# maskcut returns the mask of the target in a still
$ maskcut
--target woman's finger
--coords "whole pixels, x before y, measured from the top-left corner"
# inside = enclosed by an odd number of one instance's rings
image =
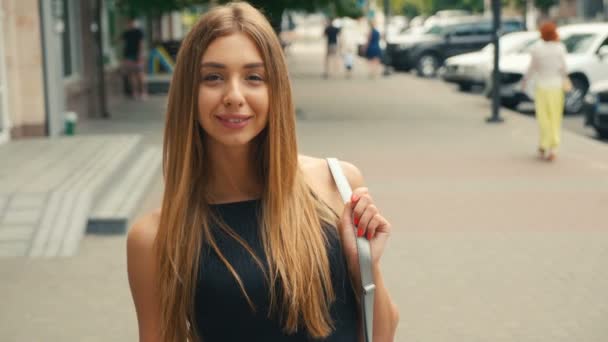
[[[370,240],[375,236],[376,232],[383,222],[382,220],[382,216],[381,215],[377,213],[372,218],[369,223],[367,227],[366,236],[367,239]]]
[[[369,224],[375,215],[378,214],[378,210],[375,206],[375,205],[370,203],[370,204],[365,207],[363,212],[357,221],[356,225],[358,230],[356,235],[360,237],[365,235]]]

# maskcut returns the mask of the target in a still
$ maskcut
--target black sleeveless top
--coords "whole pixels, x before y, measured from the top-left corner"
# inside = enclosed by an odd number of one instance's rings
[[[263,273],[247,251],[237,242],[216,226],[211,226],[217,245],[241,278],[248,295],[254,304],[257,311],[252,311],[235,278],[209,246],[205,245],[202,249],[198,283],[195,292],[195,329],[204,342],[258,341],[271,342],[277,341],[286,342],[313,341],[304,328],[291,335],[282,332],[281,317],[276,314],[268,319],[269,305],[269,287]],[[328,248],[332,282],[336,298],[330,309],[335,329],[328,338],[314,341],[337,342],[352,342],[357,340],[357,304],[347,271],[346,264],[337,232],[330,226],[331,231]],[[261,200],[252,200],[211,206],[211,210],[237,233],[253,250],[263,263],[267,262],[259,234],[258,216],[261,208]]]

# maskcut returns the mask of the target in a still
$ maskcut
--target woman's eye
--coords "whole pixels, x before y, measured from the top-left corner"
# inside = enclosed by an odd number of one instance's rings
[[[260,82],[264,81],[264,78],[262,76],[255,74],[247,76],[249,77],[246,78],[251,81]]]
[[[211,82],[221,80],[221,76],[217,74],[211,74],[209,75],[205,75],[203,78],[204,81],[209,81]]]

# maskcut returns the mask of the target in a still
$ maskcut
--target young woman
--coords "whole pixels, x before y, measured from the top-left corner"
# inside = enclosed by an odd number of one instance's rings
[[[522,88],[526,90],[526,82],[531,78],[535,78],[535,110],[540,129],[540,142],[538,150],[540,158],[552,161],[556,158],[557,149],[561,139],[561,129],[564,107],[564,90],[569,87],[569,82],[566,64],[566,49],[560,41],[555,24],[551,22],[547,22],[540,26],[542,41],[531,49],[531,60],[529,68],[522,83]]]
[[[359,236],[366,236],[371,242],[373,271],[376,288],[374,308],[374,342],[393,341],[399,314],[384,285],[379,264],[391,227],[375,206],[358,169],[347,162],[341,164],[354,190],[351,202],[343,205],[325,160],[297,155],[295,115],[288,72],[279,41],[263,15],[246,3],[232,3],[207,12],[183,41],[170,91],[164,140],[164,171],[165,189],[162,208],[139,219],[129,231],[127,245],[128,273],[138,319],[140,341],[310,341],[357,341],[361,336],[357,302],[360,292],[357,255],[351,215],[355,217]]]

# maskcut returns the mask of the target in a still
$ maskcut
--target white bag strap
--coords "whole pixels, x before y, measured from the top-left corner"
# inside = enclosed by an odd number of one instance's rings
[[[363,317],[365,342],[372,342],[374,298],[375,286],[373,279],[371,260],[372,260],[370,242],[364,237],[357,237],[356,228],[352,231],[355,237],[358,254],[362,287],[361,310]],[[328,164],[343,201],[345,204],[351,200],[352,191],[347,179],[344,175],[342,169],[338,160],[334,158],[327,158]]]

